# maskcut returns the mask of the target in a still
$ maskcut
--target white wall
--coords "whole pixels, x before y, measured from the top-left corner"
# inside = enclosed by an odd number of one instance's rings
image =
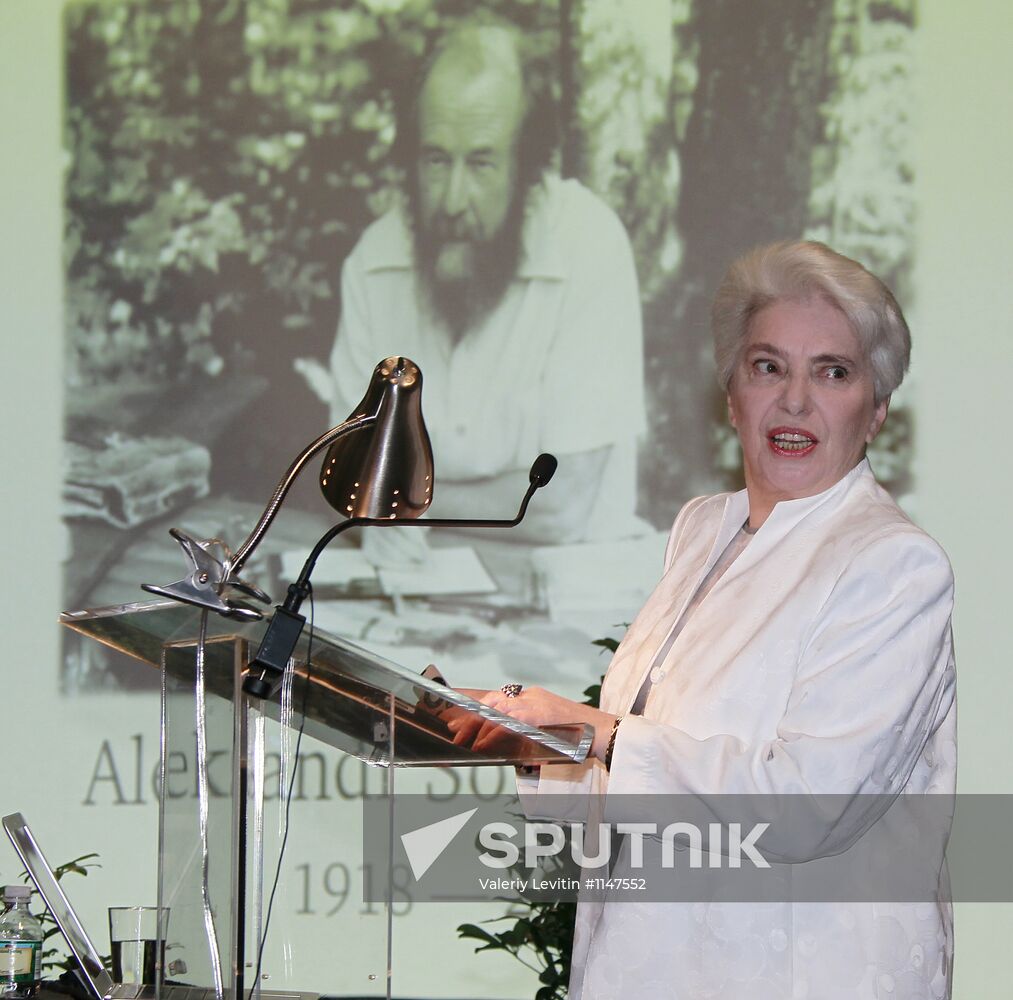
[[[955,631],[958,669],[959,789],[964,792],[1013,792],[1013,674],[1006,636],[1012,590],[1009,580],[1013,540],[1004,526],[1013,484],[1009,374],[1013,369],[1013,272],[1013,198],[1009,166],[1013,151],[1010,111],[1013,72],[1008,50],[1013,33],[1013,7],[1001,0],[932,1],[922,4],[921,53],[922,126],[919,158],[920,224],[916,277],[917,307],[914,312],[918,505],[920,521],[944,545],[953,563],[957,584]],[[961,1000],[1010,996],[1009,942],[1013,936],[1013,905],[964,905],[957,907],[956,996]]]

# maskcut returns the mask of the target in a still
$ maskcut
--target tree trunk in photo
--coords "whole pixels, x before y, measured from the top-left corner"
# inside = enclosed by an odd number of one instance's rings
[[[654,335],[648,346],[649,382],[656,386],[653,435],[656,453],[668,455],[667,461],[645,471],[657,520],[671,515],[674,503],[721,486],[714,459],[714,419],[722,406],[713,376],[708,308],[729,260],[758,243],[801,236],[811,184],[811,151],[818,133],[826,54],[832,20],[833,0],[785,0],[757,5],[753,0],[696,0],[696,23],[699,42],[699,78],[682,154],[682,185],[676,220],[684,244],[683,267],[673,284],[648,307],[648,328]]]
[[[580,10],[579,0],[560,0],[558,20],[559,26],[559,69],[560,87],[558,121],[560,144],[560,173],[564,178],[579,177],[583,175],[583,138],[578,127],[576,72],[578,57],[575,50],[575,25],[579,24]]]

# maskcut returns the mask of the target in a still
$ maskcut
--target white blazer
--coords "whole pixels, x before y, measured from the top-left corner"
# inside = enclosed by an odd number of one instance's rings
[[[600,764],[544,768],[537,782],[520,783],[529,812],[544,793],[604,792],[604,820],[646,819],[622,814],[627,794],[953,793],[956,767],[955,682],[950,625],[953,586],[950,565],[941,548],[902,513],[863,461],[837,484],[818,496],[781,502],[691,616],[661,665],[642,716],[627,716],[619,727],[609,774]],[[839,1000],[949,997],[953,925],[949,903],[606,903],[578,905],[570,1000],[660,997],[726,1000]],[[663,578],[630,627],[606,674],[601,708],[625,716],[669,633],[704,576],[748,516],[746,491],[690,501],[679,514],[670,535]],[[842,850],[859,820],[843,814],[831,817],[810,843],[783,845],[785,857],[798,862]]]

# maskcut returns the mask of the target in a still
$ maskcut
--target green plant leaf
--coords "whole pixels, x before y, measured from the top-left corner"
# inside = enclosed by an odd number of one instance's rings
[[[501,942],[498,938],[482,928],[474,924],[461,924],[457,929],[459,938],[466,939],[473,939],[485,942],[484,947],[476,949],[476,951],[488,948],[502,948],[503,946]]]

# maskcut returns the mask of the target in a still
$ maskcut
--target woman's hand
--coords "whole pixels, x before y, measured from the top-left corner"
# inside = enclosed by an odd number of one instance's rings
[[[515,696],[509,697],[501,690],[481,691],[462,688],[462,692],[496,710],[537,728],[560,724],[587,723],[594,727],[594,737],[589,754],[603,760],[616,716],[566,698],[540,687],[525,687]],[[484,740],[492,739],[495,728],[487,724],[479,729],[461,719],[456,730],[453,720],[447,723],[455,733],[455,743],[459,735],[463,740],[474,737],[474,749],[483,749]]]

